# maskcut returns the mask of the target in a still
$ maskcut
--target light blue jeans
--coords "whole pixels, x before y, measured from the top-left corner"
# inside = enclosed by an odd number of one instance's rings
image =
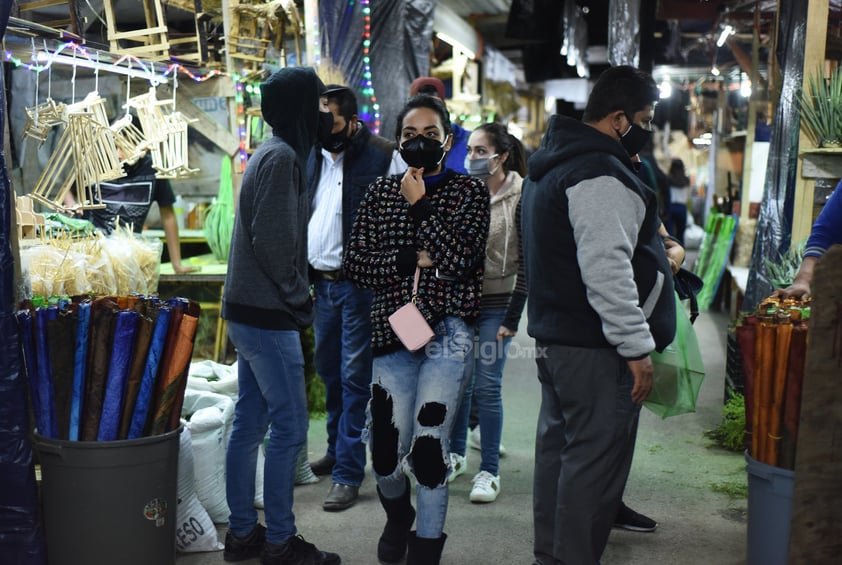
[[[316,280],[315,285],[316,294],[314,327],[315,343],[315,368],[325,384],[326,398],[328,443],[327,454],[336,460],[332,475],[333,481],[343,485],[360,486],[365,475],[366,449],[360,438],[366,419],[366,408],[370,395],[372,357],[370,344],[371,336],[371,290],[357,288],[351,281],[338,281]]]
[[[463,388],[466,361],[471,358],[472,334],[463,320],[449,316],[435,326],[435,339],[423,349],[413,353],[405,349],[375,357],[373,362],[372,397],[369,404],[367,434],[373,462],[373,473],[383,497],[391,499],[400,498],[406,488],[405,469],[413,473],[417,481],[417,502],[416,535],[422,538],[440,538],[443,530],[448,506],[448,477],[451,471],[449,460],[449,437],[458,408]]]
[[[306,400],[303,357],[299,332],[291,330],[265,330],[229,321],[228,326],[229,337],[237,350],[239,396],[236,404],[233,425],[226,456],[226,494],[230,512],[229,529],[235,536],[246,536],[258,523],[258,513],[254,506],[255,478],[258,450],[271,424],[264,469],[264,510],[267,529],[266,540],[280,545],[297,533],[292,507],[296,458],[306,440],[309,422]]]
[[[505,363],[511,338],[507,337],[500,341],[496,339],[498,329],[502,325],[506,312],[506,308],[490,308],[481,310],[477,325],[477,345],[475,351],[473,367],[466,387],[451,437],[451,452],[465,456],[467,430],[472,398],[477,404],[481,434],[481,471],[486,471],[496,476],[499,472],[499,448],[501,441],[503,421],[502,392],[502,380]]]

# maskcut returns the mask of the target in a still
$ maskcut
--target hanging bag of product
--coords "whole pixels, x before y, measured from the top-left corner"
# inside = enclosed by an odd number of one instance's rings
[[[694,412],[700,388],[704,378],[704,367],[695,331],[678,294],[675,293],[677,322],[675,340],[661,353],[653,352],[651,356],[654,366],[653,387],[643,405],[662,418]]]

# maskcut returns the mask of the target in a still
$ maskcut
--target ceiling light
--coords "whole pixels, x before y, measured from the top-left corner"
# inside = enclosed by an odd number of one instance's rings
[[[725,43],[728,37],[736,32],[735,31],[732,25],[726,25],[719,37],[716,43],[717,47],[722,47]]]
[[[669,80],[666,78],[659,84],[659,97],[662,99],[666,99],[672,97],[672,86]]]
[[[717,66],[713,65],[710,71],[713,76],[717,77],[720,75],[720,71]]]

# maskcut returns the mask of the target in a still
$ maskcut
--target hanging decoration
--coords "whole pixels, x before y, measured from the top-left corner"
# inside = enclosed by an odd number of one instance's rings
[[[154,168],[156,169],[158,178],[179,178],[195,174],[199,170],[188,167],[188,146],[187,131],[188,123],[194,122],[175,109],[175,96],[176,88],[173,89],[173,99],[169,101],[159,101],[156,96],[156,90],[153,86],[147,93],[128,99],[128,105],[136,110],[144,134],[149,143]],[[172,108],[167,110],[167,105]]]
[[[379,134],[381,122],[380,119],[380,107],[376,97],[373,85],[370,56],[371,40],[371,15],[370,0],[361,0],[364,24],[362,37],[363,59],[363,64],[362,91],[367,97],[369,101],[361,106],[361,118],[367,123],[372,123],[372,130],[375,134]],[[349,9],[353,8],[354,0],[350,0]]]

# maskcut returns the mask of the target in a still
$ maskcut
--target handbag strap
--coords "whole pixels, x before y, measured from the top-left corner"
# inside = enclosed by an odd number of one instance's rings
[[[416,303],[420,278],[420,267],[416,267],[416,270],[414,276],[414,281],[411,300],[412,304]]]

